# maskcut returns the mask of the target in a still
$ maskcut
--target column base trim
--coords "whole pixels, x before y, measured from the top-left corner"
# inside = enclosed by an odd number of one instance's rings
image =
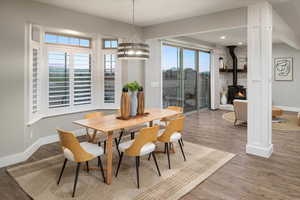
[[[257,146],[249,145],[247,143],[246,148],[246,153],[249,154],[258,156],[266,158],[268,158],[272,155],[273,151],[273,144],[272,144],[268,147],[266,148]]]

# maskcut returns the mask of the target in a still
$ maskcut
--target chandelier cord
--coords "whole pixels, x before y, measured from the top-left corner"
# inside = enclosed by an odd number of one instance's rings
[[[134,27],[135,24],[135,0],[132,0],[132,14],[133,12],[132,19],[132,23]]]

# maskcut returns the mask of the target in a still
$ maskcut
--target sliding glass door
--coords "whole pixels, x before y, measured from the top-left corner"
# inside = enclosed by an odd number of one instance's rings
[[[210,106],[210,58],[210,54],[209,52],[199,51],[199,60],[198,79],[198,109],[208,107]]]
[[[162,63],[163,85],[163,107],[172,106],[180,106],[184,108],[184,112],[188,112],[200,109],[200,108],[209,107],[210,105],[210,53],[202,51],[169,45],[162,45]]]
[[[163,107],[174,106],[183,106],[182,97],[181,86],[182,88],[181,80],[181,76],[180,61],[179,56],[180,58],[180,49],[176,47],[170,46],[163,46],[162,51],[163,56],[162,57],[162,63],[163,85]]]
[[[183,63],[182,67],[183,73],[183,90],[184,96],[183,94],[184,100],[183,98],[184,104],[184,111],[187,112],[192,111],[197,109],[197,77],[196,52],[195,50],[183,49],[182,56]]]

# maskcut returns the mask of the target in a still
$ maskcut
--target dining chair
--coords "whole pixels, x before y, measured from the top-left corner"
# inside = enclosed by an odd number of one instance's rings
[[[171,169],[170,158],[170,147],[172,143],[178,142],[181,150],[182,155],[184,159],[185,162],[186,160],[185,154],[183,150],[182,134],[184,126],[184,123],[185,117],[183,116],[180,117],[175,119],[170,120],[167,125],[165,129],[160,129],[158,132],[157,140],[164,143],[168,159],[168,163],[169,169]],[[151,157],[148,157],[148,161],[150,158]]]
[[[165,109],[167,109],[179,112],[179,114],[177,114],[171,117],[163,118],[159,121],[166,123],[163,125],[167,125],[168,122],[173,119],[176,118],[183,116],[183,108],[178,106],[169,106]]]
[[[183,113],[183,108],[178,106],[169,106],[165,109],[167,109],[179,112],[179,114],[177,114],[171,117],[166,118],[162,118],[160,121],[164,123],[160,125],[162,129],[166,129],[165,128],[170,120],[178,118],[184,116]],[[181,137],[180,141],[181,139],[181,143],[184,147],[183,139]],[[166,152],[166,149],[165,150]]]
[[[134,140],[132,140],[125,142],[119,144],[119,148],[121,152],[121,156],[120,156],[115,176],[117,177],[119,170],[124,154],[127,156],[131,157],[135,157],[136,172],[137,178],[137,187],[140,188],[139,175],[140,157],[146,155],[152,155],[154,161],[156,166],[157,171],[159,176],[161,176],[161,174],[157,162],[155,154],[155,150],[156,146],[154,143],[157,139],[158,129],[159,131],[159,126],[154,126],[152,127],[142,128],[139,132],[139,133]]]
[[[105,177],[103,167],[100,156],[103,155],[103,148],[98,146],[97,144],[87,143],[89,142],[83,142],[79,143],[78,139],[76,138],[72,132],[68,132],[63,130],[57,129],[59,136],[60,141],[64,155],[65,158],[57,183],[58,186],[62,177],[67,161],[71,161],[77,163],[77,165],[74,184],[73,189],[72,197],[76,196],[75,195],[76,187],[81,163],[86,163],[87,171],[88,173],[89,171],[89,161],[95,158],[98,158],[98,167],[100,167],[104,183],[105,181]]]

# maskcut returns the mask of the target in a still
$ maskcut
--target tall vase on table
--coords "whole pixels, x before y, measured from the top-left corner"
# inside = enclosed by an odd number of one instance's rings
[[[144,109],[145,105],[144,96],[143,87],[140,87],[137,94],[138,103],[137,110],[137,114],[139,115],[143,115],[144,113]]]
[[[137,114],[137,108],[138,104],[137,95],[137,91],[132,91],[130,95],[131,99],[131,116],[136,116]]]
[[[130,118],[131,110],[130,108],[131,104],[130,102],[130,98],[128,94],[128,88],[123,88],[121,99],[121,110],[120,108],[121,113],[119,114],[121,114],[121,118],[125,120],[129,119]]]
[[[137,108],[138,104],[137,93],[138,90],[141,86],[135,81],[133,82],[127,83],[124,87],[124,88],[128,88],[128,90],[129,90],[131,94],[130,95],[131,106],[130,111],[130,116],[132,117],[137,115]]]

